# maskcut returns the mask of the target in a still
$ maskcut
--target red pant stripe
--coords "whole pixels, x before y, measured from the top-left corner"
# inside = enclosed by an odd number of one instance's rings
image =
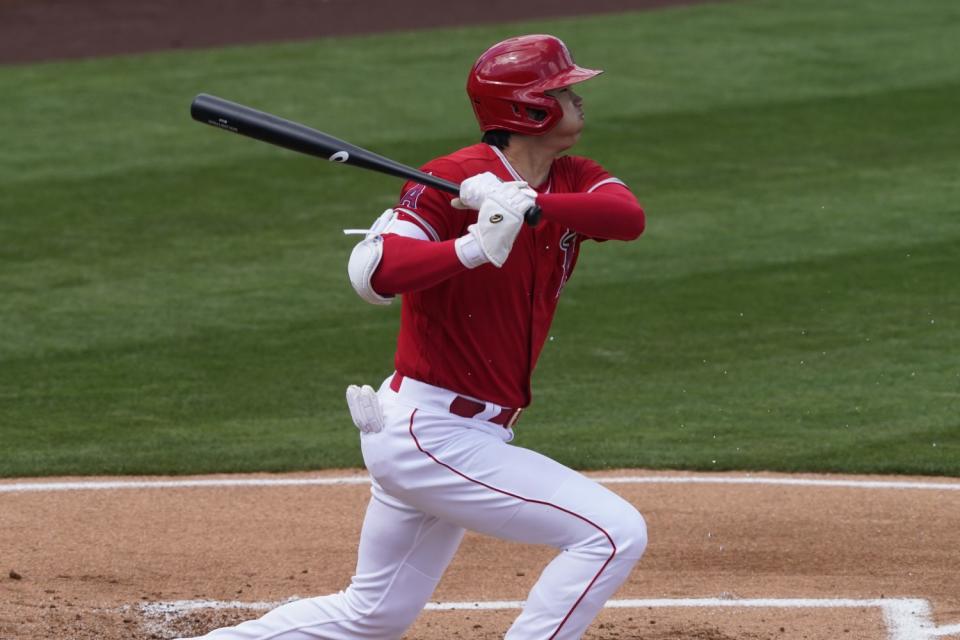
[[[423,448],[414,433],[413,427],[414,419],[417,412],[416,408],[410,416],[409,432],[417,448],[434,462],[470,482],[481,486],[490,490],[528,503],[537,504],[553,508],[575,517],[600,531],[608,540],[612,548],[611,554],[566,615],[550,638],[555,638],[574,611],[616,555],[617,549],[612,537],[601,527],[587,518],[553,503],[534,499],[526,498],[492,486],[470,477],[451,466],[439,460],[431,453]]]

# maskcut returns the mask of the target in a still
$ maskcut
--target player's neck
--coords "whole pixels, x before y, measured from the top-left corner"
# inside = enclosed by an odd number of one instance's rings
[[[530,186],[536,188],[541,186],[548,178],[553,160],[558,155],[559,151],[546,147],[530,137],[514,136],[507,147],[502,151],[511,165]]]

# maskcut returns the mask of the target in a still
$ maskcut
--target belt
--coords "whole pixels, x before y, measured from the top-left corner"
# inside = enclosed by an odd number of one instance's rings
[[[512,428],[518,421],[522,408],[515,408],[499,407],[499,412],[494,416],[487,418],[476,418],[487,411],[487,403],[466,397],[446,390],[446,393],[452,396],[448,407],[449,413],[462,417],[479,419],[494,423],[506,428]],[[398,372],[393,375],[389,386],[395,392],[399,393],[402,382],[406,379],[414,382],[413,378],[407,378]],[[427,384],[415,381],[421,385]],[[439,391],[439,387],[432,387]]]

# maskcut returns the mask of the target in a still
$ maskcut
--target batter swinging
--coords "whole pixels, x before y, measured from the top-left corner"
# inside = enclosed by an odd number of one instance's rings
[[[575,266],[582,240],[633,240],[644,231],[644,213],[630,190],[593,160],[561,154],[575,144],[583,127],[582,101],[570,87],[602,72],[576,66],[563,42],[548,35],[529,35],[500,42],[482,54],[470,72],[467,88],[484,141],[432,161],[423,170],[462,184],[459,198],[408,182],[397,205],[383,213],[352,253],[348,269],[353,286],[368,303],[387,304],[399,293],[403,298],[394,373],[378,388],[350,386],[347,401],[361,435],[362,453],[373,484],[360,541],[356,574],[346,592],[285,604],[257,620],[212,632],[204,638],[246,640],[343,640],[400,638],[425,605],[468,529],[511,541],[551,545],[560,551],[542,573],[506,636],[508,640],[578,639],[643,554],[647,542],[645,521],[629,503],[587,477],[535,452],[508,444],[522,408],[531,402],[530,379],[562,291]],[[535,204],[543,211],[536,228],[523,224],[523,213]]]

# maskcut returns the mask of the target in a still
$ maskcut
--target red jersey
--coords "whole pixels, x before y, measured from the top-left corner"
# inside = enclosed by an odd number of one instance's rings
[[[531,401],[530,378],[547,337],[561,292],[576,266],[582,235],[572,228],[549,219],[544,202],[550,198],[537,197],[545,214],[537,227],[523,226],[502,269],[487,263],[473,269],[458,266],[456,274],[422,290],[404,291],[395,365],[399,374],[506,407],[526,407]],[[399,213],[399,219],[417,226],[420,238],[436,242],[451,241],[467,233],[467,227],[477,221],[477,211],[452,208],[452,195],[408,181],[395,208]],[[540,194],[586,193],[608,188],[621,197],[626,196],[639,213],[642,232],[643,212],[625,186],[596,163],[583,157],[565,156],[555,160],[545,183],[535,190]],[[487,170],[505,181],[522,180],[498,149],[481,142],[425,164],[422,170],[456,183]],[[557,206],[559,219],[564,219],[562,208]],[[384,263],[389,258],[385,246]]]

